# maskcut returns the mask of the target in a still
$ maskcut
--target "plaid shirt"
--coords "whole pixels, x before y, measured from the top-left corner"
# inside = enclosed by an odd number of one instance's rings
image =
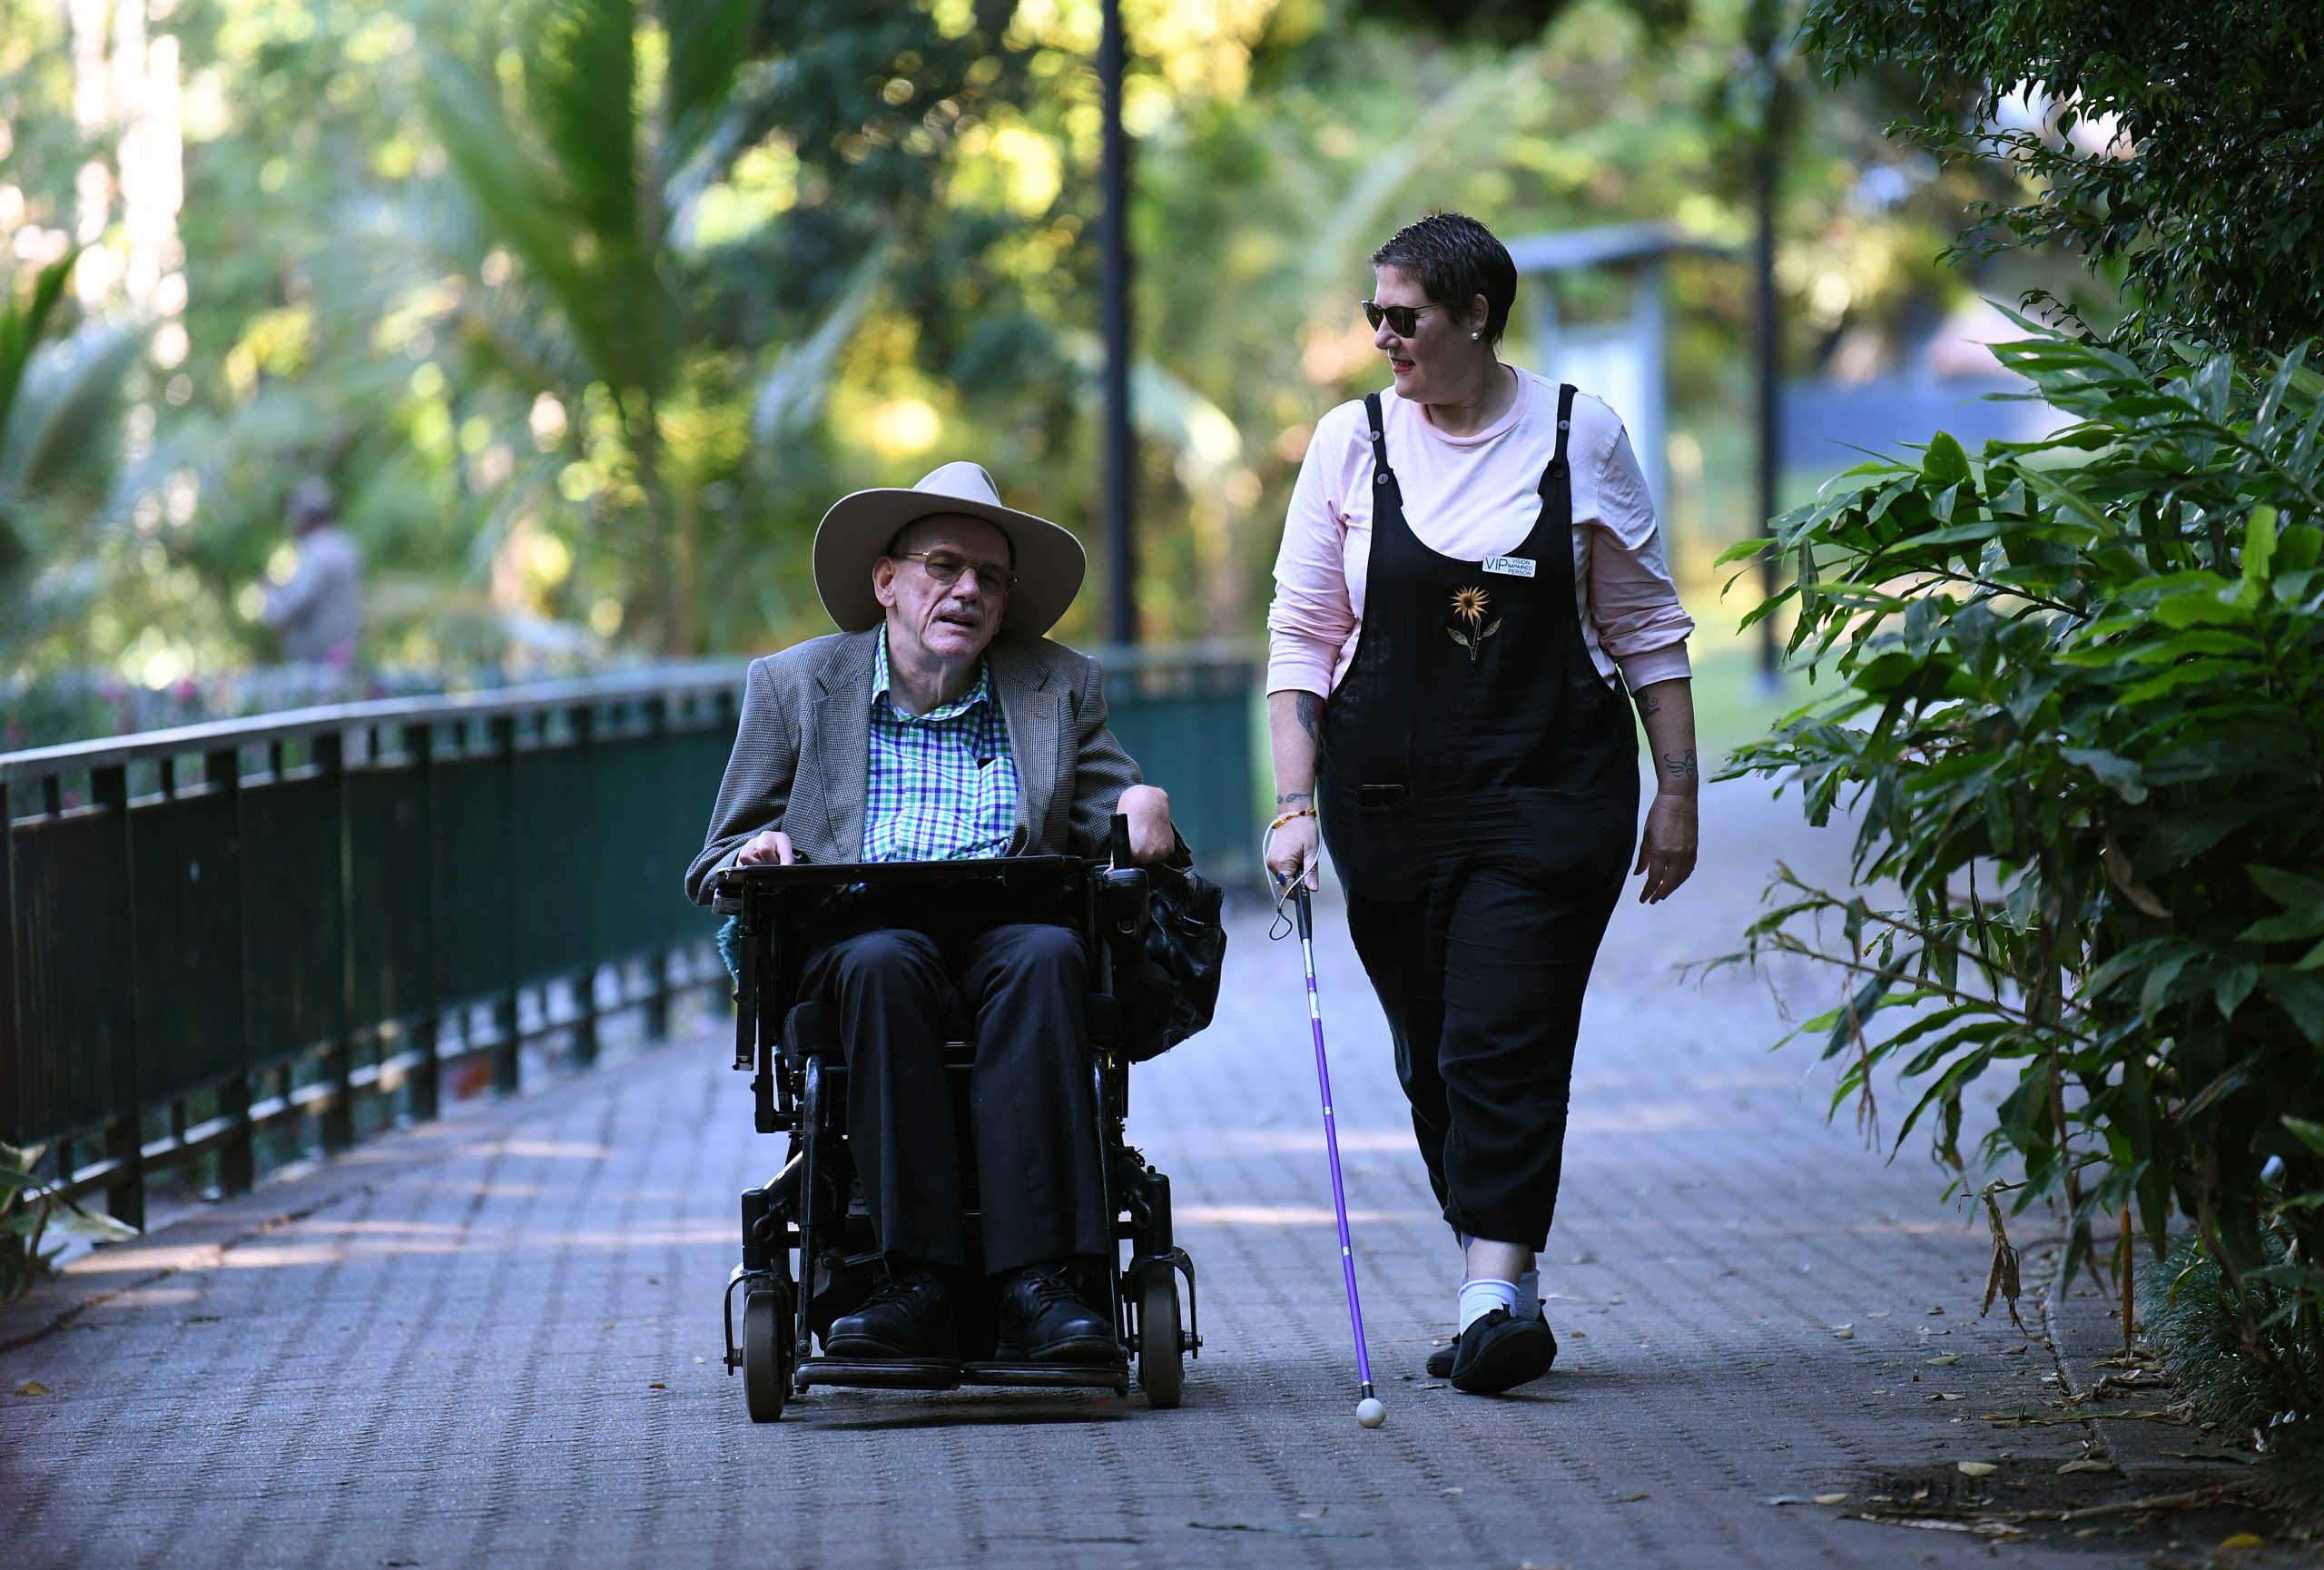
[[[884,628],[874,653],[862,860],[868,862],[959,859],[1002,855],[1013,837],[1019,789],[1000,706],[992,686],[989,666],[980,661],[974,686],[960,698],[918,716],[901,714],[889,698],[891,675]]]

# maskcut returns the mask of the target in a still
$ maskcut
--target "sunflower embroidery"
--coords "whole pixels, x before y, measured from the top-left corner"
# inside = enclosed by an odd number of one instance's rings
[[[1481,656],[1482,642],[1501,630],[1502,621],[1497,617],[1488,623],[1484,619],[1490,611],[1490,596],[1482,587],[1469,587],[1455,590],[1452,597],[1452,610],[1455,619],[1467,622],[1468,631],[1464,633],[1457,625],[1445,628],[1453,641],[1469,651],[1472,664],[1475,664]]]

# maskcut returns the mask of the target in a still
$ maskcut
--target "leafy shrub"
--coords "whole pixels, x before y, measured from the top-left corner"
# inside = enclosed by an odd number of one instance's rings
[[[2283,1410],[2324,1414],[2315,1358],[2282,1357],[2285,1343],[2317,1348],[2324,1292],[2324,383],[2297,351],[2252,372],[2221,356],[2151,370],[2105,348],[2047,334],[1995,351],[2075,422],[2042,442],[1989,444],[1976,459],[1940,433],[1918,463],[1864,464],[1729,558],[1780,549],[1797,577],[1753,617],[1793,607],[1792,659],[1839,686],[1738,755],[1731,769],[1797,784],[1817,823],[1846,795],[1860,812],[1852,890],[1824,891],[1782,872],[1744,953],[1801,953],[1842,967],[1851,982],[1842,1006],[1805,1026],[1846,1062],[1839,1096],[1869,1096],[1876,1064],[1898,1067],[1920,1094],[1897,1137],[1927,1120],[1940,1154],[1960,1170],[1964,1093],[1989,1072],[2015,1076],[1981,1159],[2024,1164],[2019,1205],[2057,1195],[2070,1218],[2070,1264],[2093,1262],[2097,1228],[2137,1225],[2159,1254],[2176,1214],[2220,1269],[2234,1333]]]
[[[43,1153],[38,1148],[21,1150],[0,1144],[0,1302],[21,1294],[51,1270],[57,1249],[42,1249],[51,1228],[114,1241],[135,1235],[133,1229],[110,1218],[41,1196],[34,1171]]]

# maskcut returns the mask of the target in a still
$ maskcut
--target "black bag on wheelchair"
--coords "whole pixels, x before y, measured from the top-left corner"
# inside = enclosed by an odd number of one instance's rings
[[[1222,921],[1223,893],[1219,886],[1187,867],[1157,865],[1145,868],[1149,881],[1149,912],[1137,953],[1118,959],[1116,991],[1123,1013],[1123,1052],[1132,1062],[1151,1060],[1206,1028],[1211,1022],[1218,995],[1226,938]]]

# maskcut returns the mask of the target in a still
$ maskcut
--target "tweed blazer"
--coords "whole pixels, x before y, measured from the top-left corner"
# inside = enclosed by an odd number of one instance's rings
[[[821,637],[752,662],[737,736],[715,803],[704,846],[685,874],[688,897],[707,903],[710,876],[734,863],[743,843],[762,830],[781,829],[806,859],[818,864],[853,862],[861,857],[867,788],[872,676],[880,629]],[[1112,815],[1123,792],[1142,775],[1108,728],[1101,673],[1095,660],[1048,639],[1004,634],[989,646],[986,657],[1003,713],[1019,787],[1016,825],[1007,854],[1104,854]]]

